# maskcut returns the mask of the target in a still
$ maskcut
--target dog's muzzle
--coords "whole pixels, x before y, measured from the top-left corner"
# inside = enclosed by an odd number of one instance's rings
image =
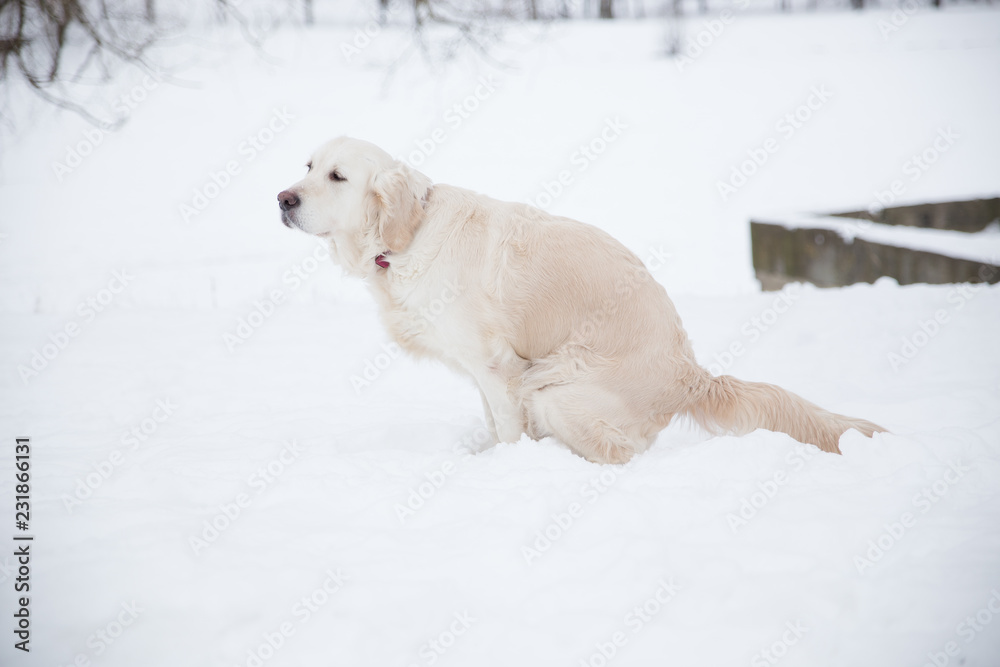
[[[286,190],[279,193],[277,197],[281,214],[281,220],[285,226],[291,228],[296,225],[292,219],[293,211],[300,205],[300,199],[295,193],[289,190]]]

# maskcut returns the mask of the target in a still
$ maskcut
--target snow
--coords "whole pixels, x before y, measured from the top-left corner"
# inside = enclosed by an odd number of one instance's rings
[[[0,650],[3,665],[555,665],[996,665],[1000,660],[1000,354],[1000,287],[897,285],[892,280],[825,291],[807,285],[761,294],[750,266],[747,221],[761,211],[856,211],[900,178],[908,201],[955,199],[997,192],[1000,136],[1000,12],[971,8],[917,13],[885,38],[879,28],[890,12],[738,16],[684,68],[662,57],[665,29],[661,22],[572,23],[508,31],[494,49],[507,66],[496,69],[464,53],[450,63],[403,60],[389,77],[385,66],[407,47],[404,34],[388,28],[348,62],[339,47],[357,36],[352,25],[278,31],[261,56],[221,29],[212,38],[230,40],[214,50],[191,38],[157,52],[186,86],[122,79],[106,98],[146,90],[121,131],[106,133],[81,163],[60,179],[53,166],[88,138],[86,124],[9,90],[18,132],[4,136],[0,175],[0,346],[3,438],[32,437],[32,652],[15,652],[9,633]],[[331,136],[344,133],[368,139],[420,165],[432,178],[512,199],[537,201],[563,170],[573,178],[548,209],[602,226],[648,260],[668,256],[655,275],[674,297],[700,360],[714,370],[780,384],[829,409],[876,421],[892,431],[869,440],[848,432],[841,456],[822,454],[777,433],[715,438],[677,422],[626,469],[590,464],[554,441],[508,443],[484,450],[480,399],[469,383],[438,365],[393,355],[366,290],[331,267],[313,240],[285,229],[276,216],[275,194],[299,177],[310,150]],[[914,181],[902,166],[949,125],[961,137]],[[718,185],[771,138],[779,148],[725,200]],[[831,93],[790,136],[778,125],[823,86]],[[185,220],[179,208],[214,181],[227,183],[205,209]],[[5,547],[0,576],[4,614],[13,608],[13,558]],[[595,160],[578,153],[611,124],[622,129]],[[4,507],[13,505],[11,447],[0,462]],[[266,127],[273,136],[259,151],[243,143]],[[452,121],[455,103],[477,108]],[[21,377],[37,352],[38,376]],[[697,35],[704,19],[692,18],[684,30]]]

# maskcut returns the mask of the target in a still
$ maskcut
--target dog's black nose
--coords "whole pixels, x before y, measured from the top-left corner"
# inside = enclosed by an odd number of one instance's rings
[[[297,195],[291,191],[287,190],[279,193],[278,196],[279,206],[283,211],[287,211],[296,207],[299,205],[300,201]]]

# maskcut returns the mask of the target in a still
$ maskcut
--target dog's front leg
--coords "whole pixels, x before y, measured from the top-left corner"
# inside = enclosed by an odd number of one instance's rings
[[[526,360],[518,357],[511,349],[494,354],[490,361],[479,368],[472,370],[481,392],[487,424],[499,442],[516,442],[527,429],[527,424],[519,396],[519,392],[522,374],[529,364]]]
[[[492,446],[500,442],[497,432],[497,429],[490,405],[484,392],[480,388],[480,392],[486,425],[492,437],[492,441],[489,446]]]
[[[526,426],[520,407],[509,394],[508,383],[496,377],[477,378],[484,400],[484,409],[486,413],[486,419],[498,442],[517,442],[526,430]]]

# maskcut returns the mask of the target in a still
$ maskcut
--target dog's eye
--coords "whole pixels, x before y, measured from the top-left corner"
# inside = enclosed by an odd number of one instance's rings
[[[307,170],[307,172],[312,170],[312,163],[311,161],[306,164]]]
[[[339,182],[347,180],[337,171],[335,170],[330,172],[329,177],[331,181]]]

